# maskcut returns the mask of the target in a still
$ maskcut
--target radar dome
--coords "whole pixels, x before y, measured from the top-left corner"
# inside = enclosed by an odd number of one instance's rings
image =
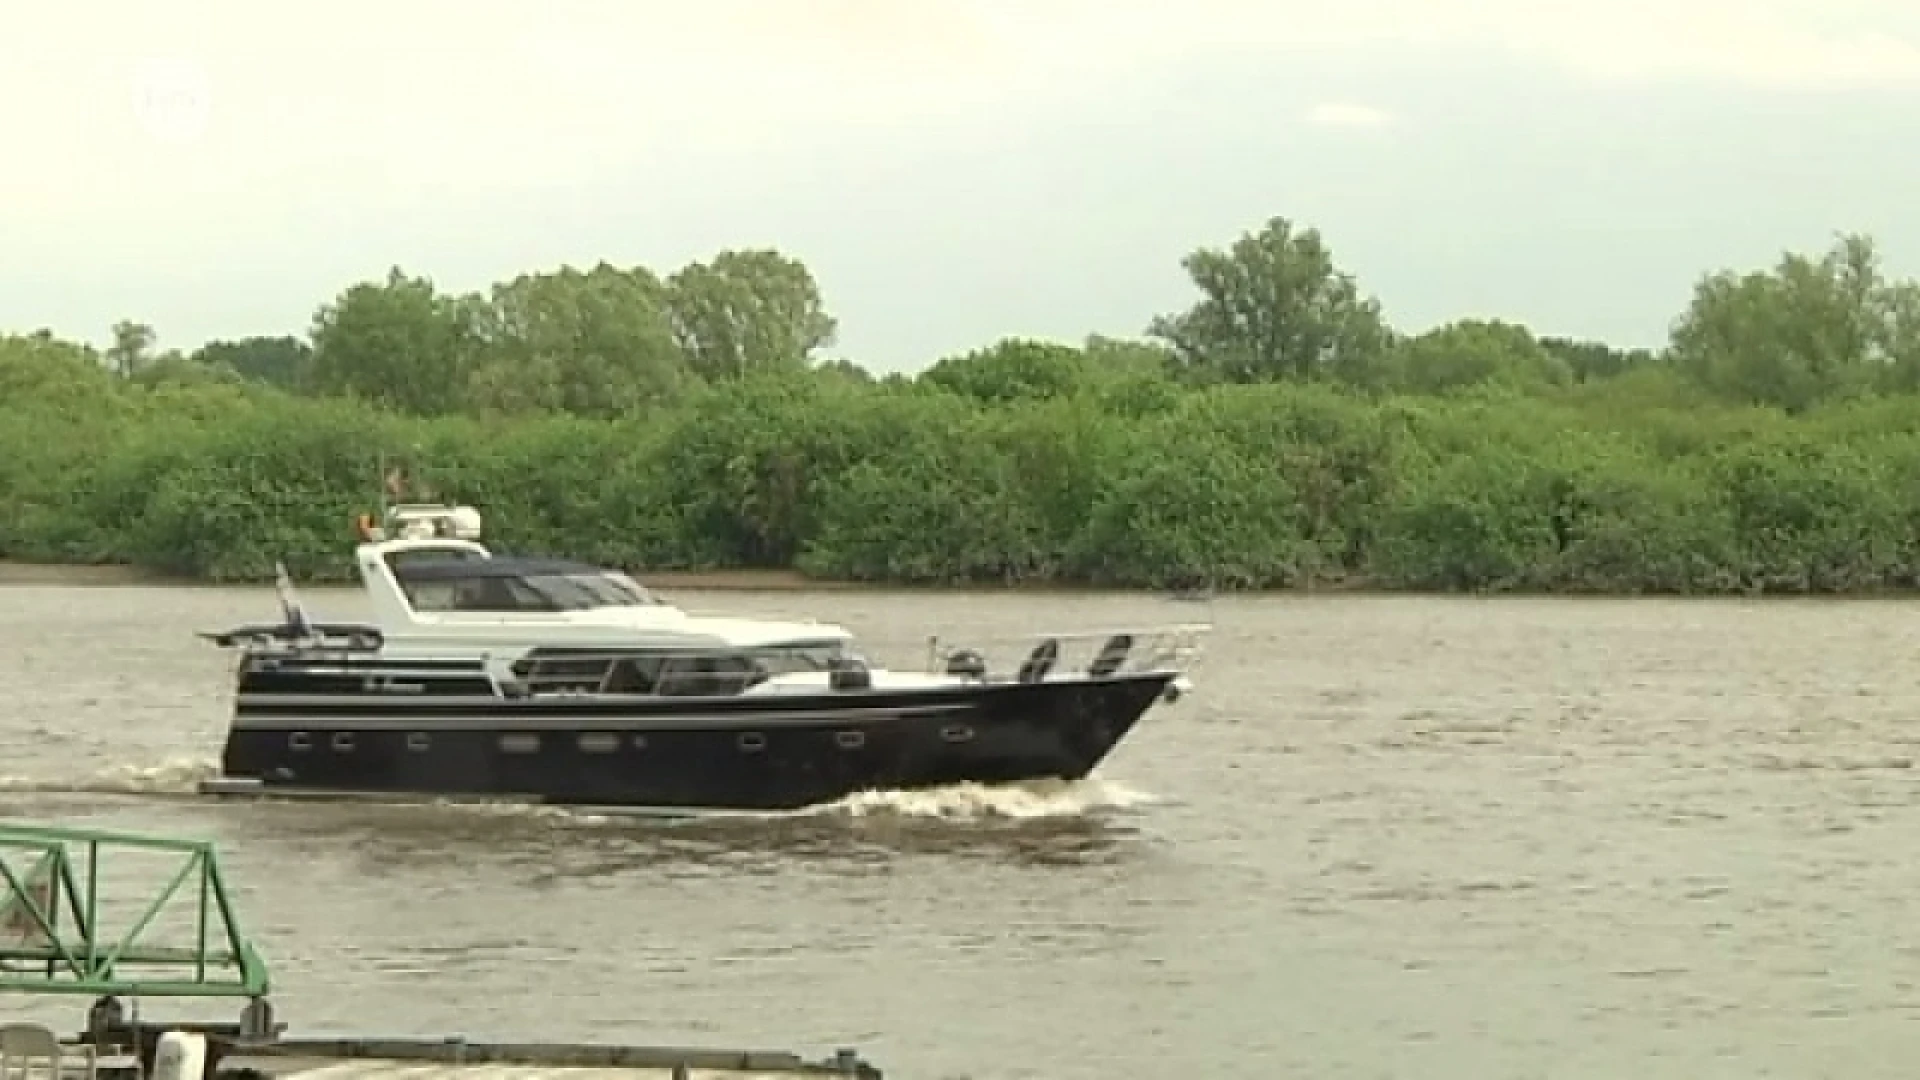
[[[450,530],[455,537],[468,540],[478,540],[482,530],[482,517],[475,508],[468,506],[460,506],[450,509],[447,513],[445,519]]]

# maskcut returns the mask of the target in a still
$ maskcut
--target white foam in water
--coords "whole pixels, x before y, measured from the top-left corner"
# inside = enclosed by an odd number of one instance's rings
[[[803,813],[868,817],[889,814],[903,817],[966,821],[998,818],[1020,820],[1077,817],[1104,810],[1134,807],[1151,803],[1153,797],[1110,781],[1091,778],[1075,782],[1040,782],[992,786],[970,783],[916,791],[864,791]]]
[[[195,793],[197,784],[202,780],[218,774],[218,763],[210,759],[176,757],[154,764],[121,764],[108,767],[90,776],[77,779],[40,776],[0,776],[0,792],[64,794],[156,794],[187,795]]]
[[[217,776],[219,772],[218,761],[175,757],[155,765],[122,764],[105,770],[98,776],[99,790],[133,793],[194,793],[199,782]]]
[[[1111,781],[1090,778],[1074,782],[1046,781],[1004,785],[961,784],[913,791],[866,791],[824,804],[789,811],[569,808],[505,800],[429,800],[413,804],[436,811],[529,819],[565,820],[574,824],[602,824],[642,818],[660,818],[692,821],[722,819],[871,819],[888,817],[955,822],[1063,819],[1082,817],[1104,811],[1149,805],[1158,801],[1154,796]],[[393,802],[401,805],[409,801],[398,797]]]

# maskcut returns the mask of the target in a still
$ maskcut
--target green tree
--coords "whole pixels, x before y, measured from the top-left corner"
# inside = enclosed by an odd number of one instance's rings
[[[1113,338],[1095,334],[1088,337],[1083,348],[1088,389],[1099,398],[1105,408],[1116,417],[1140,419],[1165,413],[1174,407],[1183,388],[1173,380],[1178,356],[1162,342]]]
[[[818,285],[803,263],[770,249],[723,251],[708,263],[692,263],[667,279],[667,301],[676,340],[693,371],[710,380],[736,378],[754,371],[805,368],[815,350],[833,344],[837,322],[826,313]]]
[[[259,579],[283,558],[299,576],[351,574],[347,518],[366,507],[381,459],[401,455],[434,492],[480,506],[499,545],[645,569],[756,565],[889,581],[1070,581],[1135,586],[1331,583],[1407,588],[1640,592],[1833,591],[1920,586],[1920,288],[1885,277],[1867,241],[1848,237],[1820,258],[1787,256],[1772,270],[1705,277],[1662,354],[1535,335],[1514,323],[1468,318],[1374,350],[1389,334],[1307,233],[1286,227],[1251,237],[1202,267],[1227,284],[1176,321],[1187,343],[1089,338],[1080,348],[1009,338],[945,359],[921,376],[872,378],[847,363],[806,355],[812,290],[797,263],[732,254],[661,283],[644,268],[561,268],[500,281],[483,296],[450,296],[400,272],[350,288],[318,314],[312,355],[293,337],[210,343],[190,360],[155,348],[150,328],[126,321],[103,351],[40,332],[0,338],[0,558],[134,562],[210,578]],[[711,383],[686,370],[685,347],[720,377]],[[1378,333],[1346,333],[1366,315]]]
[[[1231,382],[1326,379],[1367,386],[1380,380],[1379,364],[1392,338],[1376,299],[1361,294],[1353,277],[1337,268],[1317,229],[1298,229],[1287,218],[1274,217],[1259,231],[1245,233],[1227,250],[1199,249],[1181,263],[1203,297],[1185,313],[1153,319],[1147,333],[1172,345],[1177,368],[1191,377]]]
[[[1618,349],[1599,341],[1579,340],[1557,336],[1544,336],[1537,339],[1540,347],[1566,365],[1575,381],[1580,382],[1614,378],[1645,368],[1658,362],[1658,357],[1651,349]]]
[[[1890,383],[1911,386],[1920,381],[1920,300],[1912,283],[1886,280],[1873,240],[1863,235],[1843,235],[1818,259],[1790,251],[1770,271],[1718,272],[1697,281],[1690,305],[1673,328],[1671,350],[1678,365],[1704,385],[1731,399],[1801,412],[1821,401]]]
[[[920,376],[923,382],[987,403],[1005,403],[1023,400],[1039,400],[1068,395],[1086,380],[1087,360],[1081,351],[1070,346],[1010,337],[983,349],[941,359]]]
[[[144,427],[128,406],[133,392],[94,348],[37,333],[25,336],[0,335],[0,557],[70,559],[87,562],[100,557],[111,523],[86,513],[93,464],[100,461],[121,433]]]
[[[312,349],[307,343],[291,335],[254,336],[233,340],[210,341],[191,354],[190,361],[203,367],[230,371],[246,379],[290,390],[300,386],[311,363]]]
[[[476,311],[477,354],[467,387],[470,404],[505,411],[551,410],[608,417],[675,397],[689,374],[674,340],[663,284],[645,268],[619,269],[603,262],[585,273],[567,266],[550,273],[526,274],[493,288],[490,302]]]
[[[1109,337],[1101,334],[1090,334],[1081,349],[1092,372],[1101,377],[1124,379],[1140,376],[1163,376],[1172,371],[1178,355],[1161,341]]]
[[[1076,544],[1083,573],[1094,582],[1159,587],[1263,587],[1290,584],[1300,576],[1306,552],[1300,533],[1301,500],[1275,463],[1243,454],[1226,435],[1170,422],[1137,428],[1133,458],[1105,477],[1104,489],[1095,499]]]
[[[814,369],[817,373],[865,385],[872,385],[877,381],[872,373],[852,360],[838,357],[819,362]]]
[[[1393,378],[1398,387],[1419,393],[1438,394],[1488,384],[1522,387],[1567,383],[1573,375],[1565,363],[1542,346],[1525,327],[1497,320],[1464,319],[1398,342],[1393,351]]]
[[[106,353],[106,359],[111,369],[124,378],[131,378],[152,361],[156,335],[152,326],[130,320],[121,320],[111,327],[112,342]]]
[[[428,278],[408,276],[396,265],[382,282],[364,282],[350,287],[316,314],[313,327],[312,388],[319,393],[354,397],[410,413],[432,415],[454,411],[463,404],[463,392],[476,349],[477,302],[471,298],[443,295]]]

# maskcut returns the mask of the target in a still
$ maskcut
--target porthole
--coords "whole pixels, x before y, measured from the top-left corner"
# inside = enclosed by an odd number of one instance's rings
[[[836,732],[835,741],[840,748],[848,750],[860,749],[865,743],[865,733],[857,730]]]
[[[759,752],[765,749],[767,740],[763,734],[755,732],[748,732],[738,735],[737,744],[741,751],[751,753]]]
[[[620,745],[618,735],[603,733],[583,733],[578,738],[578,746],[583,752],[592,753],[607,753],[617,751]]]
[[[312,746],[312,737],[308,732],[298,731],[289,733],[288,738],[288,747],[295,751],[309,751]]]
[[[337,732],[332,735],[330,742],[332,749],[337,752],[348,752],[354,750],[355,740],[353,732]]]
[[[961,724],[953,724],[943,728],[941,732],[942,739],[949,742],[958,743],[967,742],[974,738],[974,731],[969,725]]]
[[[498,743],[500,750],[509,753],[537,753],[540,748],[540,740],[538,735],[522,733],[500,735]]]
[[[414,732],[407,735],[407,747],[410,751],[419,752],[427,751],[431,745],[431,740],[429,734],[422,732]]]
[[[648,739],[646,735],[642,734],[636,734],[631,737],[631,744],[633,749],[637,751],[645,751],[648,747]]]

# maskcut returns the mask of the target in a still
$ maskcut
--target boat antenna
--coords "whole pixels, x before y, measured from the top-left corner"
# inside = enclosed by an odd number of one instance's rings
[[[311,636],[312,628],[300,603],[290,576],[283,562],[276,561],[276,577],[275,584],[279,597],[287,627],[302,638]]]
[[[390,465],[387,455],[383,452],[379,456],[379,465],[381,477],[378,500],[381,523],[386,523],[393,504],[406,501],[407,478],[404,463],[394,463]]]

